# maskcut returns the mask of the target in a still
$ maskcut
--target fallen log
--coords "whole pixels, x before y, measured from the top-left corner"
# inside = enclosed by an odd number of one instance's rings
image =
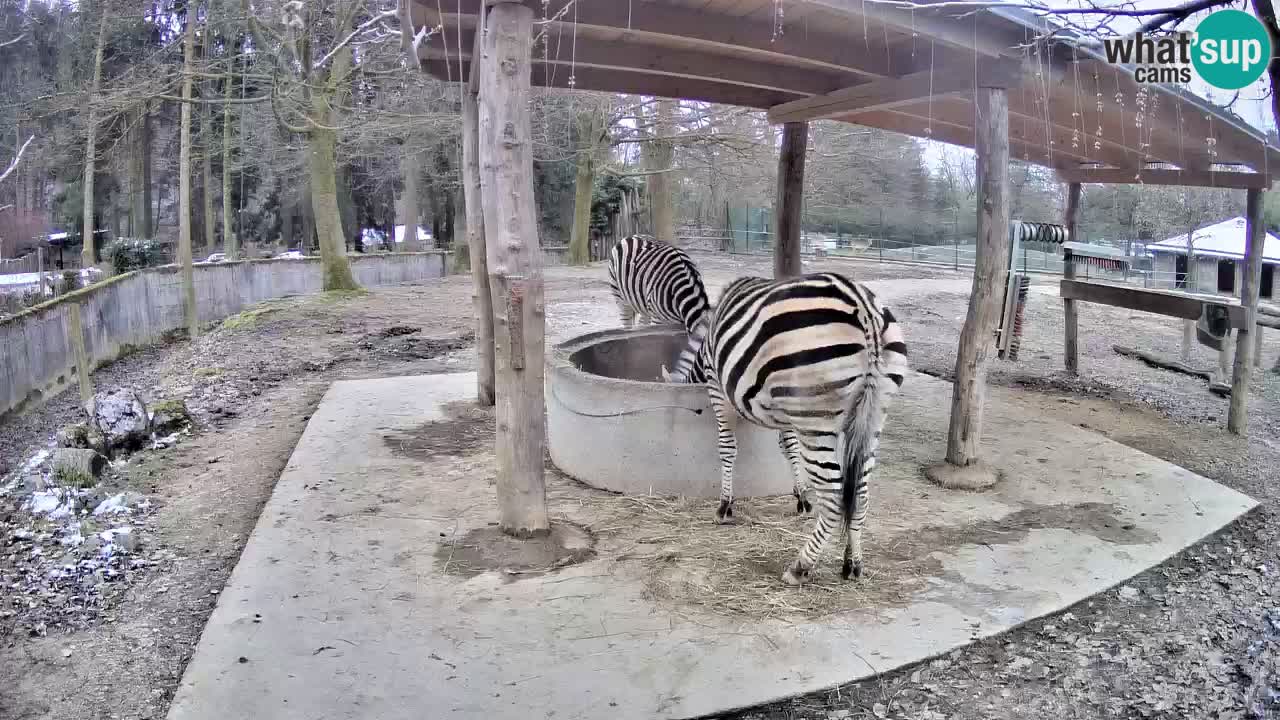
[[[51,465],[56,477],[65,482],[70,480],[87,486],[100,477],[107,464],[107,458],[92,449],[58,448],[53,452]]]
[[[1214,373],[1209,371],[1197,369],[1177,360],[1167,359],[1152,353],[1119,345],[1113,345],[1113,351],[1122,356],[1135,358],[1150,366],[1200,378],[1210,383],[1210,391],[1220,395],[1229,395],[1230,386],[1219,382],[1215,383]]]

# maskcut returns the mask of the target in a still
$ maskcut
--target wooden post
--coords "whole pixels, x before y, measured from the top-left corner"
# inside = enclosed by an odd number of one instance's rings
[[[804,175],[807,146],[808,122],[788,122],[783,125],[782,143],[778,163],[777,190],[776,241],[774,256],[774,278],[800,276],[803,272],[801,258],[801,229]]]
[[[946,462],[926,469],[926,475],[935,483],[948,487],[974,489],[991,486],[998,479],[997,474],[980,464],[980,447],[987,367],[995,344],[995,335],[1009,268],[1010,216],[1009,193],[1009,132],[1007,91],[1003,88],[980,87],[977,92],[976,143],[977,231],[973,283],[967,314],[959,342],[951,407]]]
[[[76,370],[82,405],[86,412],[90,412],[90,404],[94,395],[94,390],[90,374],[89,362],[84,335],[81,308],[79,302],[72,302],[69,307],[69,325],[67,329],[76,365]]]
[[[1078,347],[1078,307],[1075,300],[1067,299],[1063,300],[1064,308],[1065,332],[1064,341],[1064,362],[1066,371],[1071,375],[1077,375],[1079,370]],[[1073,242],[1077,241],[1077,221],[1081,199],[1082,187],[1080,183],[1069,183],[1064,222],[1068,232],[1068,239]],[[1064,250],[1064,279],[1071,279],[1075,277],[1074,261],[1070,250]]]
[[[37,246],[37,254],[38,292],[38,302],[45,302],[45,287],[46,283],[44,255],[45,251],[44,246]]]
[[[473,283],[473,310],[475,317],[475,336],[478,360],[477,377],[477,402],[483,406],[493,406],[495,401],[494,350],[494,320],[492,298],[489,283],[479,162],[479,134],[477,96],[479,75],[478,58],[473,58],[469,81],[462,86],[462,119],[464,200],[466,219],[467,239]],[[479,43],[473,47],[478,54]]]
[[[1247,241],[1244,263],[1243,283],[1240,298],[1246,314],[1245,326],[1236,330],[1236,347],[1231,384],[1231,393],[1228,416],[1228,431],[1237,435],[1245,435],[1247,430],[1247,398],[1252,368],[1253,341],[1251,336],[1257,331],[1256,320],[1261,278],[1263,251],[1266,235],[1263,219],[1263,191],[1251,188],[1247,193],[1246,227]]]
[[[530,7],[505,0],[489,6],[482,36],[478,95],[479,161],[488,271],[495,318],[496,438],[497,484],[501,529],[517,538],[544,535],[549,531],[544,484],[544,305],[540,250],[535,213],[529,108],[533,11]]]

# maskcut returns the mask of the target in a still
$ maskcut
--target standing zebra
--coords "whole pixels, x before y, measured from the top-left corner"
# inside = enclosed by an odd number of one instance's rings
[[[624,327],[633,328],[638,315],[643,323],[669,322],[681,324],[688,333],[688,343],[681,353],[673,375],[669,375],[663,366],[663,377],[676,382],[699,382],[700,378],[691,380],[691,372],[706,334],[711,305],[701,274],[689,256],[681,249],[647,236],[631,235],[617,242],[611,250],[609,269],[610,286],[618,305]]]
[[[875,466],[881,431],[891,399],[901,385],[908,368],[906,347],[901,326],[868,288],[835,273],[820,273],[779,280],[744,277],[729,283],[712,314],[709,333],[699,359],[709,375],[709,394],[718,425],[718,446],[722,469],[721,501],[715,516],[719,524],[732,516],[734,466],[737,455],[735,429],[740,419],[780,431],[779,445],[792,464],[799,512],[806,508],[809,489],[817,505],[814,531],[782,578],[793,586],[807,579],[839,521],[847,535],[842,573],[845,580],[862,572],[861,531],[867,508],[867,478]]]

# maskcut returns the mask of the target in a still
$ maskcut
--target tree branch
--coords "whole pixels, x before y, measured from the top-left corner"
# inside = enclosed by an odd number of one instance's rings
[[[242,98],[197,98],[185,99],[181,97],[164,94],[152,95],[152,99],[197,105],[246,105],[267,102],[271,100],[271,95]]]
[[[369,20],[356,27],[350,34],[339,42],[324,56],[311,67],[315,69],[319,69],[326,65],[336,54],[344,48],[357,36],[385,19],[395,18],[399,16],[399,9],[380,12]]]
[[[15,171],[24,153],[34,138],[32,134],[20,148],[6,170],[0,174],[0,181],[4,180]]]
[[[1217,6],[1230,4],[1232,0],[1193,0],[1161,14],[1144,23],[1140,28],[1139,32],[1147,33],[1160,28],[1172,22],[1177,23],[1198,12]]]
[[[1252,0],[1255,11],[1263,21],[1271,40],[1272,52],[1272,57],[1266,68],[1271,89],[1271,101],[1273,120],[1278,123],[1276,128],[1280,128],[1280,59],[1280,28],[1277,24],[1277,18],[1272,0]]]
[[[9,40],[0,42],[0,49],[17,43],[21,41],[25,38],[26,34],[23,33]]]

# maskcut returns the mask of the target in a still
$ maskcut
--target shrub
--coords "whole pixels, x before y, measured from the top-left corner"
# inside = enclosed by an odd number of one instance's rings
[[[81,288],[81,277],[78,271],[74,270],[63,270],[62,277],[61,288],[59,294],[65,294]]]
[[[164,264],[166,258],[161,246],[154,240],[121,238],[106,245],[104,253],[118,272],[122,273]]]

